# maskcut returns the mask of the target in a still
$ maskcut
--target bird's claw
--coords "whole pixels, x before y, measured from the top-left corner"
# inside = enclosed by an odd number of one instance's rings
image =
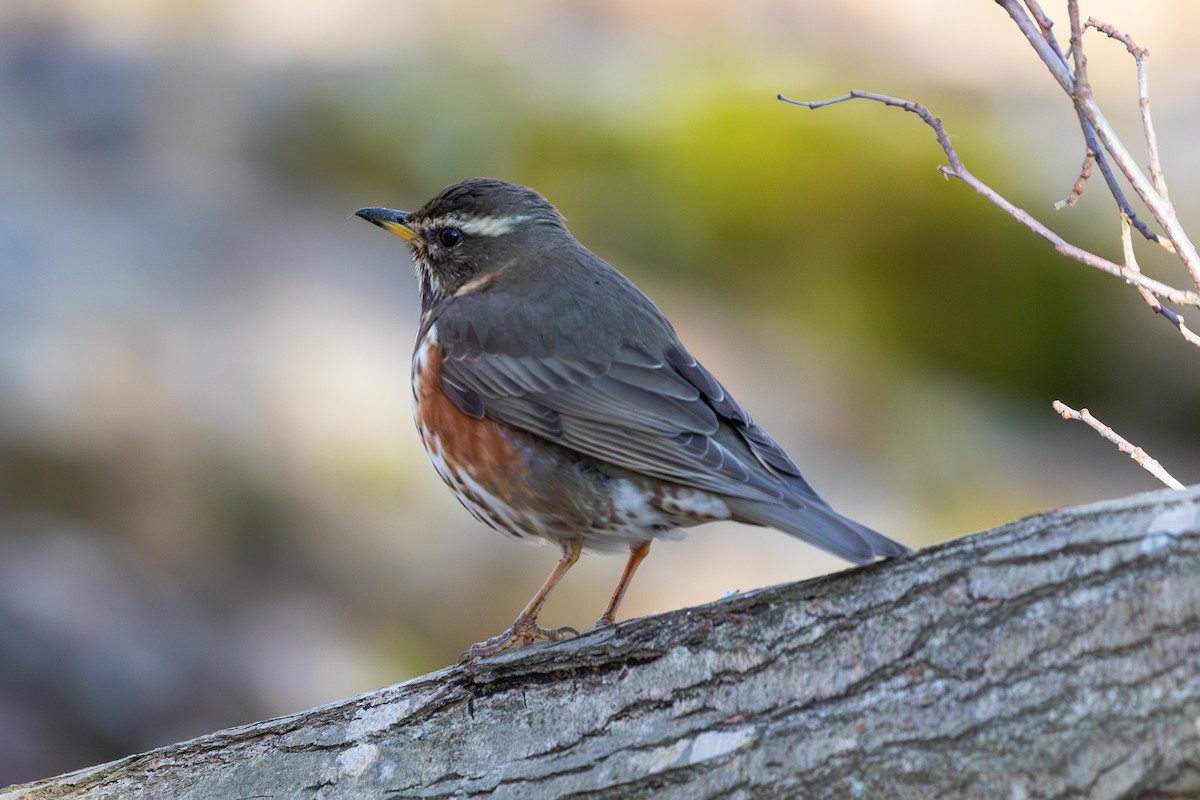
[[[527,645],[537,641],[546,641],[557,642],[579,633],[576,629],[568,626],[553,628],[543,628],[537,624],[536,619],[530,618],[526,619],[518,618],[511,627],[503,632],[484,641],[474,644],[458,656],[457,663],[461,664],[481,657],[491,655],[515,647]]]

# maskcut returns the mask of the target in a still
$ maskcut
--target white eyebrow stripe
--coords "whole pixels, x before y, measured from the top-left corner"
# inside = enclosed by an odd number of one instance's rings
[[[511,232],[517,225],[530,219],[530,215],[491,216],[469,218],[458,215],[448,215],[425,221],[422,227],[436,229],[450,227],[454,227],[469,235],[484,236],[499,236]]]

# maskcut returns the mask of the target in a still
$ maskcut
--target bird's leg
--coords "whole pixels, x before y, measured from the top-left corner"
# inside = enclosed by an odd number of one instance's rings
[[[517,646],[525,645],[540,640],[557,641],[578,633],[574,628],[566,627],[547,629],[537,625],[537,618],[550,592],[580,556],[582,548],[582,539],[563,543],[561,558],[537,592],[507,630],[482,642],[475,644],[458,656],[458,664],[483,656],[490,655]]]
[[[630,555],[610,602],[607,608],[597,621],[595,627],[599,628],[612,624],[615,620],[618,607],[622,601],[626,591],[638,567],[648,554],[650,547],[650,540],[630,548]]]

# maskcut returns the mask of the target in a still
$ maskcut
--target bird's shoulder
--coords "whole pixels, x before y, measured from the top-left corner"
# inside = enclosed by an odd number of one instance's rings
[[[581,245],[556,252],[550,257],[530,258],[505,264],[480,281],[464,285],[464,290],[445,300],[427,314],[427,328],[436,324],[438,341],[449,359],[494,356],[549,358],[608,366],[631,347],[657,359],[680,342],[674,328],[650,298],[619,271]]]

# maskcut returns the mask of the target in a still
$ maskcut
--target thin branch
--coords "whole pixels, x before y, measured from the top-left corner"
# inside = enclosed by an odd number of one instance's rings
[[[1143,299],[1154,312],[1162,316],[1175,326],[1186,341],[1195,346],[1200,347],[1200,337],[1191,330],[1180,315],[1164,306],[1154,295],[1142,286],[1135,286]],[[1123,216],[1121,220],[1122,243],[1125,265],[1130,269],[1140,272],[1140,267],[1137,262],[1130,232],[1130,222],[1128,218]]]
[[[1093,128],[1081,111],[1075,108],[1088,149],[1095,154],[1096,160],[1110,192],[1123,215],[1129,218],[1134,228],[1146,239],[1159,245],[1172,254],[1177,255],[1174,243],[1152,231],[1133,209],[1106,156],[1100,147]]]
[[[942,172],[963,181],[1018,221],[1052,244],[1057,252],[1085,264],[1122,278],[1178,305],[1200,306],[1200,293],[1177,289],[1101,257],[1067,242],[1055,232],[1009,201],[973,175],[962,163],[945,130],[941,120],[935,117],[921,104],[877,93],[854,90],[845,95],[820,101],[798,101],[778,94],[778,100],[791,104],[816,109],[856,99],[865,99],[900,108],[915,114],[934,130],[938,141],[951,165],[938,167]]]
[[[1075,104],[1095,130],[1098,138],[1128,181],[1162,227],[1167,236],[1175,246],[1176,253],[1196,286],[1200,288],[1200,256],[1178,219],[1174,208],[1168,199],[1158,193],[1150,181],[1140,169],[1100,108],[1086,79],[1086,59],[1082,54],[1082,45],[1075,40],[1082,38],[1082,27],[1079,20],[1077,0],[1068,0],[1068,11],[1071,18],[1072,50],[1078,53],[1076,67],[1077,76],[1075,88],[1071,95]],[[997,0],[1004,3],[1010,0]]]
[[[1123,215],[1130,218],[1133,225],[1143,237],[1162,246],[1170,252],[1175,253],[1173,244],[1152,231],[1133,209],[1096,138],[1094,130],[1080,109],[1075,108],[1088,151],[1098,166],[1111,194]],[[1066,69],[1070,63],[1052,34],[1053,21],[1048,17],[1035,0],[1025,0],[1025,5],[1046,42],[1054,59]],[[1076,183],[1071,196],[1078,199],[1088,175],[1081,171],[1081,180]],[[1010,9],[1010,14],[1019,13],[1019,9]],[[1062,208],[1062,204],[1055,204],[1056,210]],[[1085,162],[1084,170],[1089,171]]]
[[[1056,399],[1052,404],[1053,409],[1065,420],[1075,420],[1083,422],[1091,427],[1129,456],[1137,463],[1161,482],[1173,489],[1182,490],[1185,486],[1172,476],[1154,459],[1141,448],[1133,445],[1095,417],[1085,408],[1077,412]]]
[[[1079,116],[1079,124],[1084,136],[1088,151],[1094,154],[1110,193],[1123,214],[1131,219],[1134,225],[1147,239],[1165,246],[1165,242],[1138,217],[1111,168],[1108,160],[1096,139],[1096,131],[1082,109],[1075,102],[1075,114]],[[1070,14],[1070,59],[1074,65],[1075,89],[1073,96],[1078,95],[1082,87],[1091,95],[1091,86],[1087,78],[1087,57],[1084,53],[1084,29],[1080,29],[1078,9],[1068,2],[1068,10]],[[1063,66],[1067,66],[1067,58],[1057,46],[1057,42],[1052,37],[1050,42],[1055,42],[1055,51],[1063,62]]]
[[[1137,45],[1128,34],[1125,34],[1118,30],[1110,24],[1101,22],[1094,17],[1089,17],[1084,27],[1093,28],[1118,41],[1125,45],[1128,52],[1136,59],[1140,58],[1142,54],[1147,52]]]
[[[1150,103],[1148,93],[1148,68],[1149,50],[1138,46],[1128,34],[1124,34],[1109,24],[1101,22],[1090,16],[1087,25],[1124,44],[1127,50],[1135,59],[1139,99],[1139,107],[1148,154],[1150,175],[1156,189],[1165,200],[1169,197],[1160,161],[1157,137],[1149,109]]]
[[[995,0],[1010,16],[1064,91],[1070,94],[1074,92],[1074,79],[1071,71],[1063,59],[1056,43],[1051,45],[1052,38],[1043,34],[1043,28],[1023,10],[1017,0]],[[1031,8],[1037,8],[1035,15],[1047,24],[1047,32],[1049,20],[1034,0],[1025,0]]]
[[[1074,205],[1081,196],[1083,192],[1085,183],[1090,176],[1092,167],[1096,160],[1096,152],[1089,147],[1086,152],[1079,176],[1072,188],[1070,194],[1064,199],[1055,203],[1054,206],[1055,210],[1060,210],[1065,207],[1070,207]]]
[[[1048,17],[1035,0],[1025,0],[1025,4],[1028,11],[1041,31],[1043,38],[1057,50],[1057,44],[1052,35],[1053,21]]]
[[[941,122],[921,104],[872,92],[854,91],[839,97],[816,101],[796,101],[779,94],[780,101],[815,109],[856,99],[871,100],[916,114],[932,128],[950,164],[938,170],[961,180],[1054,246],[1058,253],[1120,277],[1135,286],[1148,306],[1173,324],[1187,342],[1200,347],[1200,337],[1191,331],[1179,314],[1163,306],[1160,296],[1177,305],[1200,306],[1200,293],[1177,289],[1143,276],[1133,251],[1131,227],[1177,256],[1195,284],[1200,289],[1200,256],[1178,220],[1167,194],[1158,155],[1157,139],[1149,111],[1147,65],[1148,53],[1127,36],[1089,17],[1086,27],[1080,23],[1078,0],[1067,0],[1070,23],[1069,55],[1063,52],[1052,32],[1053,23],[1035,0],[999,0],[995,1],[1006,10],[1058,83],[1070,97],[1077,114],[1087,147],[1084,161],[1070,195],[1055,208],[1072,205],[1080,196],[1094,166],[1098,166],[1122,214],[1122,239],[1126,262],[1121,266],[1071,244],[974,176],[962,163]],[[1089,82],[1083,38],[1087,26],[1095,28],[1124,43],[1137,62],[1139,99],[1145,138],[1150,156],[1150,179],[1140,170],[1096,102]],[[1078,412],[1055,400],[1052,407],[1065,418],[1084,421],[1169,487],[1182,490],[1183,486],[1140,448],[1132,445],[1085,410]],[[1164,238],[1151,231],[1131,207],[1108,161],[1110,157],[1166,234]]]
[[[1078,0],[1067,0],[1070,29],[1069,47],[1074,70],[1075,83],[1074,87],[1076,94],[1085,90],[1090,92],[1090,84],[1087,74],[1087,60],[1082,47],[1082,41],[1083,29],[1080,23],[1078,8]]]
[[[1163,229],[1173,247],[1169,248],[1180,259],[1195,285],[1200,288],[1200,255],[1182,227],[1170,202],[1156,191],[1150,180],[1143,174],[1101,110],[1086,82],[1079,83],[1056,46],[1044,36],[1042,28],[1021,6],[1018,0],[995,0],[1012,18],[1057,82],[1071,98],[1077,110],[1095,132],[1100,142]],[[1082,33],[1076,0],[1068,0],[1072,31]],[[1072,50],[1076,73],[1082,66],[1086,75],[1086,62],[1080,42]],[[1049,22],[1038,7],[1036,16]],[[1037,7],[1035,0],[1025,0],[1030,7]],[[1110,180],[1110,190],[1116,184]],[[1134,216],[1129,210],[1123,207],[1130,216]]]
[[[1162,246],[1173,254],[1175,253],[1173,244],[1152,231],[1133,209],[1104,152],[1098,142],[1094,130],[1080,109],[1075,109],[1086,144],[1087,151],[1092,153],[1110,192],[1122,214],[1130,218],[1133,225],[1145,238]],[[1034,0],[1028,0],[1031,10],[1040,26],[1044,25],[1046,35],[1053,48],[1054,53],[1064,66],[1068,65],[1067,57],[1061,50],[1050,32],[1053,22],[1048,19]]]

